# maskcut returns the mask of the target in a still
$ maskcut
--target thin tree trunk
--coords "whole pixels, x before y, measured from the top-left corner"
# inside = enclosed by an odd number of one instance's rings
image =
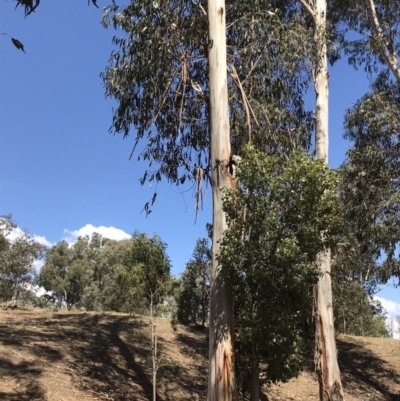
[[[370,0],[366,3],[369,10],[373,26],[375,36],[378,40],[379,48],[381,54],[390,70],[391,70],[397,81],[400,83],[400,69],[398,65],[398,60],[397,55],[395,50],[391,51],[388,50],[394,47],[393,39],[388,39],[384,34],[381,27],[376,11],[375,4],[374,0]],[[392,42],[390,44],[389,40]]]
[[[344,332],[344,336],[346,333],[346,324],[345,315],[344,308],[342,312],[343,314],[343,322]]]
[[[257,343],[253,343],[252,355],[251,360],[251,388],[250,401],[259,401],[260,395],[260,390],[259,369],[259,363],[258,350],[256,344]]]
[[[156,388],[157,370],[158,366],[157,365],[158,361],[157,360],[157,327],[154,326],[153,299],[153,294],[151,294],[150,301],[150,314],[151,332],[151,336],[152,358],[152,373],[153,395],[153,401],[156,401]]]
[[[337,352],[335,339],[331,277],[331,254],[329,248],[318,255],[317,260],[320,270],[320,275],[317,285],[315,319],[316,326],[315,339],[315,353],[314,357],[316,369],[318,375],[321,401],[343,401],[344,397],[337,358]],[[328,105],[329,93],[328,88],[329,82],[326,41],[326,0],[316,0],[314,17],[316,28],[315,40],[318,47],[315,70],[315,88],[316,94],[315,127],[316,159],[324,159],[328,164]]]
[[[203,329],[205,327],[206,317],[206,302],[203,297],[202,306],[202,325]]]
[[[235,387],[234,372],[233,325],[233,303],[231,295],[221,276],[221,266],[218,265],[217,258],[219,251],[219,243],[227,226],[222,201],[222,189],[234,183],[229,173],[228,166],[231,154],[230,143],[228,107],[226,48],[225,6],[225,0],[208,0],[209,37],[209,48],[210,128],[211,146],[210,159],[212,170],[213,219],[212,258],[212,273],[210,299],[209,373],[208,394],[208,401],[229,401],[233,400]]]

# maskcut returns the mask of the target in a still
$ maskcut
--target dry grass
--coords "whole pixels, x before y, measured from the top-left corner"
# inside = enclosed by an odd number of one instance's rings
[[[150,347],[150,329],[148,319],[143,317],[135,318],[122,314],[70,313],[54,313],[38,311],[0,311],[0,401],[79,401],[92,400],[135,401],[150,400],[152,395]],[[340,337],[338,341],[340,361],[346,393],[346,401],[400,401],[400,341],[368,338]],[[208,350],[207,335],[204,331],[180,327],[175,334],[168,321],[161,319],[159,329],[162,364],[158,376],[158,399],[166,401],[205,400],[207,384],[207,356]],[[314,374],[308,371],[286,384],[266,389],[266,398],[270,401],[317,400],[318,388]]]

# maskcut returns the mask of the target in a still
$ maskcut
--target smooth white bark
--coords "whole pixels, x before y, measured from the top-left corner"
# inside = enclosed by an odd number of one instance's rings
[[[334,324],[331,275],[331,254],[329,249],[318,255],[317,260],[320,270],[320,276],[316,286],[314,312],[316,329],[315,336],[315,353],[314,358],[316,371],[318,375],[321,401],[343,401],[344,397],[337,358]],[[316,0],[312,3],[306,0],[299,0],[305,7],[309,11],[315,22],[315,43],[317,47],[314,74],[316,98],[315,119],[315,136],[316,158],[323,159],[328,164],[329,135],[328,131],[329,117],[328,111],[329,101],[329,81],[326,39],[326,19],[327,7],[326,0]]]
[[[221,268],[216,260],[219,250],[219,244],[227,225],[222,203],[222,189],[232,184],[232,179],[228,170],[228,164],[231,155],[229,125],[227,79],[226,50],[225,0],[209,0],[208,5],[209,35],[209,50],[210,128],[211,144],[210,161],[212,169],[213,217],[212,273],[210,302],[209,370],[208,401],[229,401],[233,399],[235,386],[234,375],[233,326],[233,301],[229,290],[224,283],[221,276]]]
[[[315,363],[320,385],[320,401],[342,401],[344,398],[337,358],[337,353],[335,337],[331,277],[331,254],[329,249],[318,255],[317,261],[320,268],[320,275],[317,285],[315,319],[316,326],[315,347]],[[328,113],[329,97],[329,81],[326,40],[325,34],[326,30],[326,15],[327,9],[326,0],[316,0],[315,7],[316,42],[319,52],[316,60],[315,73],[315,88],[316,94],[315,127],[316,159],[324,159],[328,164],[328,129],[329,117]]]
[[[375,36],[378,38],[380,44],[379,46],[381,54],[389,68],[395,76],[396,80],[400,83],[400,69],[398,65],[398,60],[397,55],[395,51],[391,52],[389,50],[391,47],[387,38],[383,34],[379,20],[376,11],[374,0],[368,0],[367,4],[372,22]]]

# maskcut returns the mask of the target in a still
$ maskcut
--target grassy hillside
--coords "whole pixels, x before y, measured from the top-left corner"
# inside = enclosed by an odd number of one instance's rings
[[[150,346],[150,328],[148,319],[142,317],[134,318],[121,314],[28,312],[20,311],[0,311],[0,401],[42,400],[53,401],[73,401],[96,400],[130,401],[152,400]],[[393,340],[352,337],[339,337],[338,342],[340,362],[346,394],[346,401],[400,401],[400,341]],[[207,376],[207,356],[208,350],[207,333],[179,326],[177,332],[173,331],[168,321],[161,319],[159,329],[162,360],[159,372],[158,399],[167,401],[206,400]],[[270,401],[318,400],[318,387],[315,376],[311,371],[306,371],[300,377],[289,382],[266,389],[266,399]]]

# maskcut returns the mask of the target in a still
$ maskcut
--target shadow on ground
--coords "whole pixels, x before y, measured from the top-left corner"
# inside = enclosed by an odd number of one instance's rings
[[[29,359],[36,358],[40,363],[21,362],[14,364],[5,360],[0,360],[0,377],[19,377],[25,393],[9,394],[0,392],[0,399],[5,401],[36,400],[47,400],[42,384],[46,379],[47,369],[52,369],[53,363],[66,369],[75,390],[94,395],[100,400],[128,401],[133,400],[138,401],[152,399],[150,327],[146,319],[134,319],[124,315],[61,313],[23,321],[16,324],[0,324],[0,345],[21,355],[29,355]],[[207,350],[205,335],[199,337],[184,329],[175,337],[169,325],[165,335],[160,325],[159,354],[162,358],[158,372],[158,400],[163,401],[188,400],[197,399],[192,395],[197,394],[201,399],[205,398],[207,380],[205,368],[206,356],[202,349]]]
[[[22,388],[19,391],[11,393],[4,391],[0,391],[0,400],[5,401],[20,401],[24,400],[41,401],[46,399],[44,391],[37,380],[41,373],[40,369],[35,368],[33,363],[28,362],[14,363],[2,358],[0,361],[0,377],[2,378],[3,384],[6,388],[9,381],[15,381],[17,387]]]
[[[66,399],[82,401],[92,396],[99,400],[130,401],[142,401],[152,399],[150,325],[147,318],[133,318],[126,315],[61,313],[55,314],[36,313],[14,314],[0,315],[0,378],[0,401],[53,401],[58,399],[48,393],[53,388],[58,392],[57,376],[66,383],[62,390]],[[197,328],[179,327],[177,332],[173,333],[168,321],[159,324],[159,354],[161,358],[158,373],[158,401],[186,401],[206,399],[208,370],[208,346],[207,331]],[[393,390],[400,388],[400,377],[389,364],[357,340],[338,339],[339,359],[344,387],[348,393],[358,397],[373,390],[387,401],[400,401],[400,392]]]
[[[337,343],[339,351],[339,361],[341,372],[343,385],[347,392],[356,394],[362,391],[368,392],[370,387],[382,395],[386,401],[400,401],[400,393],[389,390],[394,384],[400,389],[400,376],[392,369],[388,363],[380,358],[374,353],[360,343],[354,342],[347,342],[337,338]]]

